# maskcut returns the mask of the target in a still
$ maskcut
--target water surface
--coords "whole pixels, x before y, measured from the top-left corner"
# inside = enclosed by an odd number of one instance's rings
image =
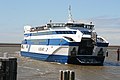
[[[120,62],[117,61],[116,56],[117,58],[116,53],[116,48],[110,48],[108,49],[109,53],[109,56],[107,57],[106,58],[103,66],[91,66],[79,65],[65,64],[53,63],[42,61],[35,60],[28,58],[22,57],[19,55],[20,51],[20,47],[0,47],[0,56],[3,56],[3,53],[8,53],[8,55],[14,57],[12,56],[17,57],[18,61],[17,60],[18,64],[18,68],[17,77],[18,79],[16,80],[59,80],[59,70],[74,70],[75,72],[75,80],[119,80],[120,78]]]

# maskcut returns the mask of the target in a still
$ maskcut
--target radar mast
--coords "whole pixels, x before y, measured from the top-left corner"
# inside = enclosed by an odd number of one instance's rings
[[[69,12],[68,19],[68,23],[73,23],[74,21],[72,17],[71,10],[71,5],[69,5],[69,7],[68,14]]]

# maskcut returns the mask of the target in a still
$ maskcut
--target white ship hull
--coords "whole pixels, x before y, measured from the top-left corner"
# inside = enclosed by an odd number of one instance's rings
[[[109,43],[103,38],[97,35],[97,34],[94,30],[94,25],[90,23],[91,24],[80,23],[76,23],[73,21],[72,23],[71,21],[68,23],[50,23],[43,26],[33,27],[33,28],[30,26],[25,26],[24,29],[24,40],[22,41],[21,48],[21,55],[23,56],[46,61],[63,63],[80,64],[103,64],[105,56],[105,55],[107,52],[107,48]]]

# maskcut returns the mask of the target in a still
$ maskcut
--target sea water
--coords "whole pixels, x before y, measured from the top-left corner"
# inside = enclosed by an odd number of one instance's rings
[[[75,73],[75,80],[120,80],[120,62],[115,58],[117,58],[117,54],[116,52],[117,48],[108,48],[108,57],[105,58],[105,61],[103,66],[92,66],[88,65],[90,66],[81,65],[65,64],[55,63],[54,61],[54,63],[42,61],[31,59],[27,57],[23,57],[19,55],[20,51],[20,47],[0,47],[0,57],[2,57],[4,53],[8,53],[8,56],[16,57],[17,59],[18,66],[17,71],[17,80],[59,80],[60,76],[59,73],[60,75],[59,71],[62,70],[73,70]]]

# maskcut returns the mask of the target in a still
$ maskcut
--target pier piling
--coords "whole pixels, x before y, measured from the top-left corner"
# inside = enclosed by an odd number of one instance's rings
[[[119,56],[120,58],[120,51],[118,47],[117,52],[117,61],[119,61],[120,60]]]
[[[60,80],[75,80],[75,72],[70,70],[60,70]]]
[[[71,71],[71,75],[69,76],[71,76],[70,80],[75,80],[75,72]]]
[[[106,57],[108,57],[108,50],[106,53]]]
[[[0,57],[0,80],[17,80],[17,58],[11,57],[7,57],[7,54],[5,54],[4,57]]]

